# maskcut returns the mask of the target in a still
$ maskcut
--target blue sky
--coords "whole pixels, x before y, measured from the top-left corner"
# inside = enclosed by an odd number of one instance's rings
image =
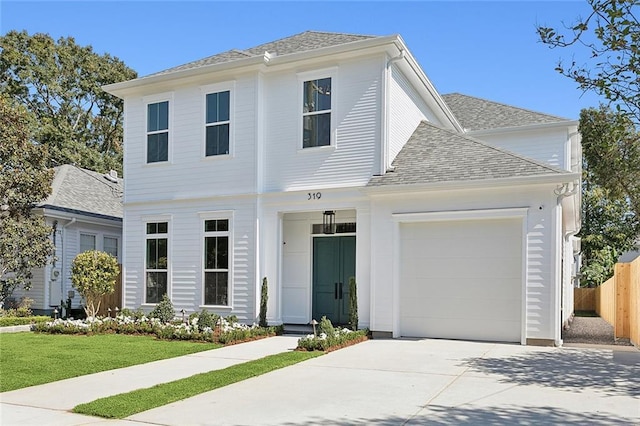
[[[142,76],[233,48],[246,48],[309,30],[378,35],[400,34],[430,79],[441,93],[458,92],[577,120],[581,108],[598,105],[600,99],[591,93],[583,94],[572,81],[553,70],[559,59],[570,61],[582,53],[577,49],[552,50],[538,41],[535,29],[536,24],[558,27],[575,22],[577,17],[589,15],[587,0],[526,2],[522,1],[351,1],[289,1],[281,2],[209,1],[187,2],[157,1],[22,1],[0,0],[0,34],[13,29],[47,33],[54,37],[73,36],[80,45],[92,45],[96,52],[117,56]]]

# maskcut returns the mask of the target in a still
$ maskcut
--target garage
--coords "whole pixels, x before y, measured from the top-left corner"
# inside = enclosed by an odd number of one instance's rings
[[[522,218],[501,218],[400,223],[400,284],[399,288],[400,316],[400,335],[407,337],[424,337],[492,341],[521,342],[521,318],[523,283],[523,243]]]

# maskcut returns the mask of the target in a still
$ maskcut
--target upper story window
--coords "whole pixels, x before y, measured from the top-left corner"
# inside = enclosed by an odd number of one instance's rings
[[[169,101],[163,101],[161,102],[147,104],[147,163],[151,163],[168,161],[169,117]]]
[[[230,136],[230,91],[224,91],[220,92],[206,94],[206,125],[205,156],[225,155],[229,154]]]
[[[331,90],[332,78],[326,78],[304,81],[303,88],[303,148],[326,146],[331,145]]]

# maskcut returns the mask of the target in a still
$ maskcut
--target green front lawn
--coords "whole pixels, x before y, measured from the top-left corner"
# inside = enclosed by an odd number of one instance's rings
[[[73,412],[108,418],[124,418],[137,413],[178,401],[234,383],[257,376],[322,355],[324,352],[317,351],[313,352],[293,351],[276,354],[222,369],[199,374],[172,382],[161,384],[148,388],[103,398],[84,404],[76,406]]]
[[[100,335],[60,335],[25,333],[2,333],[0,337],[0,392],[7,391],[103,371],[189,354],[222,347],[218,344],[183,341],[168,341],[158,340],[153,337],[110,334]]]

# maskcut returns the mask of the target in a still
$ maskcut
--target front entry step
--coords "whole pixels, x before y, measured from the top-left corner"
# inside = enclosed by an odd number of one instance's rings
[[[308,324],[284,324],[284,334],[290,334],[302,335],[313,334],[313,329],[312,325]]]

